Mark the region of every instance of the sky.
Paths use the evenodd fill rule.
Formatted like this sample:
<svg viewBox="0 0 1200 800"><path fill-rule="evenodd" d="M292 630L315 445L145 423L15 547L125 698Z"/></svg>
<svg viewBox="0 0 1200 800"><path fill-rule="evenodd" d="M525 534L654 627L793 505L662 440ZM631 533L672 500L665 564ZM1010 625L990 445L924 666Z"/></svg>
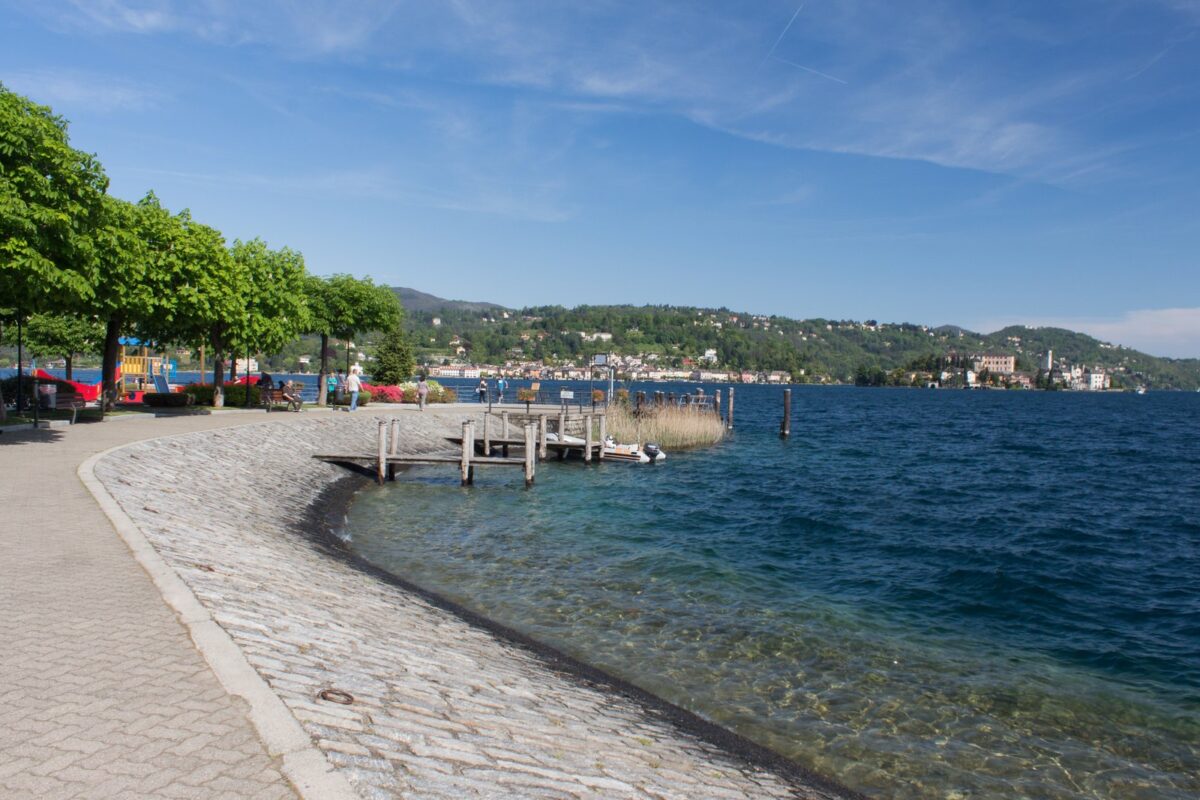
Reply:
<svg viewBox="0 0 1200 800"><path fill-rule="evenodd" d="M300 250L314 274L346 272L455 299L486 300L512 306L615 303L696 305L789 316L960 325L987 333L1008 324L1058 325L1165 356L1200 356L1200 0L907 0L811 0L807 2L535 2L140 0L0 0L0 81L69 119L72 145L100 156L116 196L136 200L152 189L171 210L186 209L233 240L254 238Z"/></svg>

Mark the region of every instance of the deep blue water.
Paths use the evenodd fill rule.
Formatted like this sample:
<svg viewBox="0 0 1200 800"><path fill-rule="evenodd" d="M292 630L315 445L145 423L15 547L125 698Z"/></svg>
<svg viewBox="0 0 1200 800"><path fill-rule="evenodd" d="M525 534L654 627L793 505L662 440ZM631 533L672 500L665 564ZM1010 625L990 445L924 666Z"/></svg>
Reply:
<svg viewBox="0 0 1200 800"><path fill-rule="evenodd" d="M362 491L348 514L346 532L356 550L380 565L587 660L868 793L896 797L1195 798L1200 787L1200 393L1109 394L795 388L792 439L778 439L781 388L738 387L736 431L723 445L672 454L663 466L545 464L532 491L517 488L518 475L484 470L475 489L461 489L451 471L414 470L396 484Z"/></svg>

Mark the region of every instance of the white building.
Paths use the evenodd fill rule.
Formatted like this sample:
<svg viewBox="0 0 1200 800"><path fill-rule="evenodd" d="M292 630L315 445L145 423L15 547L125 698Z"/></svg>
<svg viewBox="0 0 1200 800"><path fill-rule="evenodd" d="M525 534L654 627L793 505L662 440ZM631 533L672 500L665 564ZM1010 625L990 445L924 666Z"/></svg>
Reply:
<svg viewBox="0 0 1200 800"><path fill-rule="evenodd" d="M704 354L700 359L701 360L710 363L715 364L718 360L717 350L711 348L706 350Z"/></svg>
<svg viewBox="0 0 1200 800"><path fill-rule="evenodd" d="M987 371L994 374L1010 374L1015 372L1015 356L1010 355L990 354L984 354L974 360L974 368L976 372Z"/></svg>

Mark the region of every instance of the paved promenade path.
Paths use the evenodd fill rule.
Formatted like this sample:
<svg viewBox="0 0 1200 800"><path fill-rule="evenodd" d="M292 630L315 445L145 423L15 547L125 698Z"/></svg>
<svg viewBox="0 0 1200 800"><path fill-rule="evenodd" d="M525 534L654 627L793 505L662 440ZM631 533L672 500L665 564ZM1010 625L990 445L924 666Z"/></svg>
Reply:
<svg viewBox="0 0 1200 800"><path fill-rule="evenodd" d="M461 420L479 409L460 406L421 414L410 408L375 408L353 415L316 411L296 415L228 412L209 416L117 419L59 430L0 434L0 798L428 798L435 799L541 797L565 800L739 798L832 800L849 794L817 778L715 745L657 702L578 673L552 653L534 652L374 574L321 536L306 513L346 471L310 458L315 452L374 450L378 415L401 417L402 452L442 451Z"/></svg>
<svg viewBox="0 0 1200 800"><path fill-rule="evenodd" d="M296 796L247 719L245 704L223 688L162 596L77 476L77 467L90 456L122 444L146 438L261 421L261 414L226 413L172 418L124 417L62 429L0 433L0 798L287 798Z"/></svg>

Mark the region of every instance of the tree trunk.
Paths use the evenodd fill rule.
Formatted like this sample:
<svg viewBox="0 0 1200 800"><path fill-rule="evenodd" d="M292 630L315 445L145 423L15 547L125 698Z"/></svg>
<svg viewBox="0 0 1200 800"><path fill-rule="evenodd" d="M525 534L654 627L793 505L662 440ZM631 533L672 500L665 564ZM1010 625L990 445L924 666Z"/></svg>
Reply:
<svg viewBox="0 0 1200 800"><path fill-rule="evenodd" d="M112 410L117 398L116 372L119 347L119 336L123 321L120 316L114 316L107 321L102 354L102 372L101 401L102 413Z"/></svg>
<svg viewBox="0 0 1200 800"><path fill-rule="evenodd" d="M230 382L236 382L237 376L237 354L235 350L231 355L229 379Z"/></svg>
<svg viewBox="0 0 1200 800"><path fill-rule="evenodd" d="M68 354L64 356L65 364L65 380L69 381L73 380L73 354Z"/></svg>
<svg viewBox="0 0 1200 800"><path fill-rule="evenodd" d="M7 411L3 395L2 382L0 382L0 423L7 421Z"/></svg>
<svg viewBox="0 0 1200 800"><path fill-rule="evenodd" d="M327 352L328 344L328 335L322 333L321 340L319 379L317 404L324 407L327 403L327 386L328 364Z"/></svg>
<svg viewBox="0 0 1200 800"><path fill-rule="evenodd" d="M213 363L214 367L213 404L214 408L221 408L224 404L224 399L223 386L225 375L222 350L214 346L214 359Z"/></svg>
<svg viewBox="0 0 1200 800"><path fill-rule="evenodd" d="M347 377L350 373L351 367L351 344L350 340L346 340L346 373Z"/></svg>

